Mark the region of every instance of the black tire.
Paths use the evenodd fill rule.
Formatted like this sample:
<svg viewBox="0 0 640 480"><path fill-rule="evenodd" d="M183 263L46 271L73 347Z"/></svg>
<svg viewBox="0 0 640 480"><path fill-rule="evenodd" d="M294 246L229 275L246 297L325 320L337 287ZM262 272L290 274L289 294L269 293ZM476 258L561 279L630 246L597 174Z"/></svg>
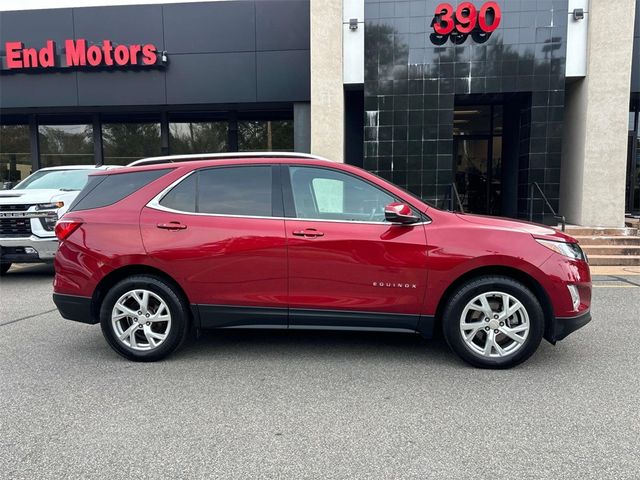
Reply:
<svg viewBox="0 0 640 480"><path fill-rule="evenodd" d="M537 298L526 286L512 278L494 275L473 279L462 285L450 298L443 312L442 320L445 339L452 350L467 363L480 368L506 369L518 365L530 357L537 349L543 336L545 320L543 310ZM504 357L488 357L474 351L465 341L460 330L460 320L466 306L470 302L477 296L492 291L504 292L516 298L525 307L529 320L529 333L519 349Z"/></svg>
<svg viewBox="0 0 640 480"><path fill-rule="evenodd" d="M187 302L177 287L168 281L151 275L135 275L119 282L108 291L101 305L100 312L100 322L103 335L111 347L122 356L133 361L151 362L165 358L181 346L186 338L189 328L191 315ZM171 326L165 339L155 348L145 351L135 350L118 339L111 320L112 312L115 304L122 295L134 289L145 289L157 295L165 302L171 315Z"/></svg>
<svg viewBox="0 0 640 480"><path fill-rule="evenodd" d="M12 265L12 263L1 263L0 266L0 275L4 276L5 275L7 274Z"/></svg>

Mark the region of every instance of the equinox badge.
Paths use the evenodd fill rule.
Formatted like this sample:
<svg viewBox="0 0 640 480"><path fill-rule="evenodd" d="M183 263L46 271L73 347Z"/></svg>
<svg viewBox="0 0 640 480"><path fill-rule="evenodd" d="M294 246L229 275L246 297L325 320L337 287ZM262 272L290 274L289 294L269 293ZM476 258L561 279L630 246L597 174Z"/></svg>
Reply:
<svg viewBox="0 0 640 480"><path fill-rule="evenodd" d="M381 282L373 282L373 286L376 287L398 288L405 288L410 289L408 288L416 289L418 285L414 284L404 283Z"/></svg>

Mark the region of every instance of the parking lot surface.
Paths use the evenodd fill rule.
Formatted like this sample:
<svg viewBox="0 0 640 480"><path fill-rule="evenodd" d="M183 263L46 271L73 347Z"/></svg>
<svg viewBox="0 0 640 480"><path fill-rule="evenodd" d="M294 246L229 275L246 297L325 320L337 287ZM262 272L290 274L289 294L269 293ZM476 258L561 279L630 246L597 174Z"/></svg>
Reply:
<svg viewBox="0 0 640 480"><path fill-rule="evenodd" d="M52 268L44 266L18 266L0 281L0 479L62 478L227 478L372 478L637 479L640 468L640 277L598 277L594 288L593 321L554 347L545 342L527 363L508 371L475 370L454 357L442 339L427 341L411 335L265 331L210 332L189 343L166 361L152 364L131 363L116 355L103 340L99 326L82 325L61 319L51 300Z"/></svg>

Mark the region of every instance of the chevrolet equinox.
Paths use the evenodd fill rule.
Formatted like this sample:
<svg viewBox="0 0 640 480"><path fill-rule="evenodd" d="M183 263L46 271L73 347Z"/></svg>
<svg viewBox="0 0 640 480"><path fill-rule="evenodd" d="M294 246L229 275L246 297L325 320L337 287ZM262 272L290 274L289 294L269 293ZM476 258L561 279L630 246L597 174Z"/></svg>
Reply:
<svg viewBox="0 0 640 480"><path fill-rule="evenodd" d="M63 318L90 324L99 324L110 347L130 360L153 361L166 357L183 343L190 329L255 328L324 329L419 333L428 339L439 328L454 353L476 367L507 368L523 362L535 352L543 337L553 344L590 321L591 280L587 259L574 239L549 227L507 219L442 211L373 174L356 167L302 154L259 153L160 157L134 162L131 167L94 173L54 230L61 244L55 258L54 300Z"/></svg>

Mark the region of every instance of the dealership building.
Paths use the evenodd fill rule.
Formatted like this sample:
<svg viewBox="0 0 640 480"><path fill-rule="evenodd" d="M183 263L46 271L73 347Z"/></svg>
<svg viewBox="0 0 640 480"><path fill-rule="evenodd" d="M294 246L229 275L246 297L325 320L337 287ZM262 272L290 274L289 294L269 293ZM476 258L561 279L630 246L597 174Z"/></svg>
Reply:
<svg viewBox="0 0 640 480"><path fill-rule="evenodd" d="M640 0L526 0L468 1L412 0L253 0L194 2L67 0L3 0L0 7L0 180L6 187L41 167L81 164L125 164L142 157L166 154L264 150L308 152L363 167L403 187L439 207L555 223L554 212L575 225L622 227L627 215L640 215Z"/></svg>

